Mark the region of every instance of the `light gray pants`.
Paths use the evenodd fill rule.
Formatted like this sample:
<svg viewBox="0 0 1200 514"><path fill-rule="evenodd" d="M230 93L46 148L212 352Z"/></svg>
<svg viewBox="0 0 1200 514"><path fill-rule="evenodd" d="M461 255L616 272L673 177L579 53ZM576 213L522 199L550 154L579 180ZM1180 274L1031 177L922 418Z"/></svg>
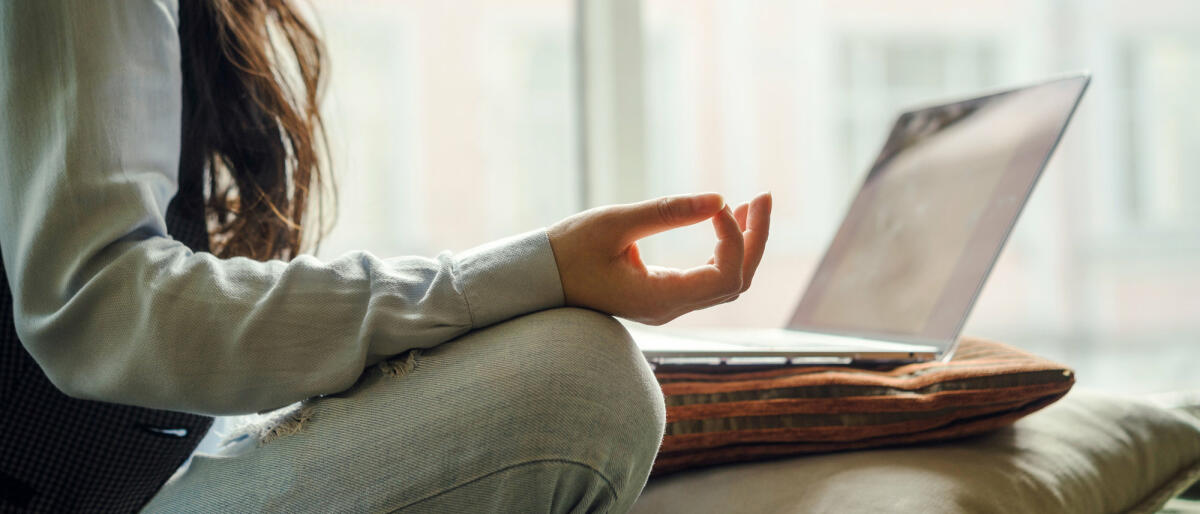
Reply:
<svg viewBox="0 0 1200 514"><path fill-rule="evenodd" d="M302 511L405 512L627 512L645 484L664 429L665 413L661 392L645 360L623 327L610 317L588 310L564 308L535 313L483 329L417 354L403 373L389 373L372 366L349 391L306 402L299 430L259 445L257 437L247 437L213 455L197 454L189 468L168 482L148 505L146 511L197 512Z"/></svg>

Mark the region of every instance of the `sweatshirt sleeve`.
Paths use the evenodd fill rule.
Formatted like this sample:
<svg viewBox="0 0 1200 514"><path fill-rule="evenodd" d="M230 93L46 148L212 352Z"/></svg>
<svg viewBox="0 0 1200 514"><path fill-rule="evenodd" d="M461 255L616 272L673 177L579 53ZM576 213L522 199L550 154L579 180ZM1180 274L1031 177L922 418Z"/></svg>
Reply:
<svg viewBox="0 0 1200 514"><path fill-rule="evenodd" d="M472 329L564 303L557 267L544 230L533 231L451 256L383 258L357 251L326 262L309 256L269 263L193 252L166 234L165 211L177 188L181 110L180 55L175 1L70 2L62 0L0 1L0 231L0 251L13 296L17 336L56 386L75 397L150 407L213 414L244 413L279 407L310 396L341 391L353 384L365 366L406 349L432 347Z"/></svg>

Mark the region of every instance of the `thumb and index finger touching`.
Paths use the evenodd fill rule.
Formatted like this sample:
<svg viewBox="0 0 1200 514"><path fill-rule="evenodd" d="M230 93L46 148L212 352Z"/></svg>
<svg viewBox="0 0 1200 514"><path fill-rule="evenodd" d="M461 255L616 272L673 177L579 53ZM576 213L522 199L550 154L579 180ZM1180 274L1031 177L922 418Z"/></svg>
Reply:
<svg viewBox="0 0 1200 514"><path fill-rule="evenodd" d="M766 212L751 206L749 213L743 206L734 213L717 192L665 197L627 205L615 213L620 244L624 246L651 235L711 219L718 239L713 258L708 264L685 270L675 276L676 280L664 281L656 286L669 297L689 303L711 304L742 291L744 267L752 261L755 268L762 255L760 240L765 240L765 231L748 230L749 226L761 226L760 219L769 216L769 205Z"/></svg>
<svg viewBox="0 0 1200 514"><path fill-rule="evenodd" d="M619 244L624 246L646 237L672 229L695 224L711 218L718 240L710 268L714 267L719 271L729 271L741 266L744 256L744 241L742 231L734 214L721 195L717 193L701 193L689 195L667 196L623 206L617 213L619 220L615 225L618 229ZM702 271L704 266L687 271Z"/></svg>

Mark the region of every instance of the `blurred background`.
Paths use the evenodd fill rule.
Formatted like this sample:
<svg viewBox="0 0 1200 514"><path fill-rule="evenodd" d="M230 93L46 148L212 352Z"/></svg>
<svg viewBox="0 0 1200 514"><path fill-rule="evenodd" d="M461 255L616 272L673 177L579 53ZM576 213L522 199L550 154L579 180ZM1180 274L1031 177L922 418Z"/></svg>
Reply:
<svg viewBox="0 0 1200 514"><path fill-rule="evenodd" d="M1200 102L1200 3L1192 0L906 0L455 0L316 0L315 11L330 50L330 86L325 106L341 199L339 221L317 254L323 258L362 248L382 256L455 251L542 226L591 206L693 191L718 191L739 204L763 189L775 193L775 212L769 249L750 292L734 303L690 314L672 323L679 326L782 326L899 111L911 105L958 98L1084 68L1094 72L1092 85L981 295L964 333L1008 342L1076 367L1080 385L1113 392L1144 393L1200 389ZM708 223L644 241L649 262L690 267L708 259L714 240Z"/></svg>

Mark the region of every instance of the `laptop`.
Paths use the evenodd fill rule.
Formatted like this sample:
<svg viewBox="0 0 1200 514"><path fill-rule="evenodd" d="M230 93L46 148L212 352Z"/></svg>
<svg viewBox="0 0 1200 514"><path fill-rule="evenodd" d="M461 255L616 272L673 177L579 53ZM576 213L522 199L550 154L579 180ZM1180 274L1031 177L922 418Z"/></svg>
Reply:
<svg viewBox="0 0 1200 514"><path fill-rule="evenodd" d="M1091 79L1087 73L1079 73L950 103L917 108L900 114L786 326L778 329L708 329L691 331L629 326L645 357L654 364L813 364L906 363L950 358L972 307L1037 180L1049 160Z"/></svg>

